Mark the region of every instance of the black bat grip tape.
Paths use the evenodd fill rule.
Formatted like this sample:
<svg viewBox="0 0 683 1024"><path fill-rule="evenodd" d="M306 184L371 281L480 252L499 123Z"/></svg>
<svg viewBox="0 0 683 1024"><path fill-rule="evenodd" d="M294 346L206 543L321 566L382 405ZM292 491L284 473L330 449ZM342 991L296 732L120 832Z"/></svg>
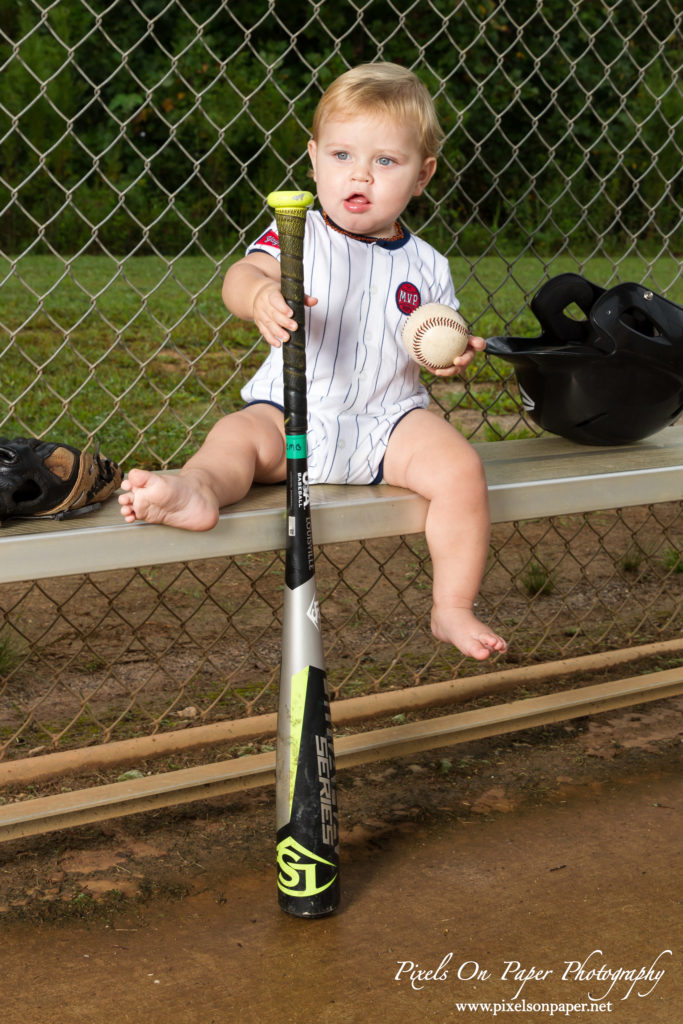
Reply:
<svg viewBox="0 0 683 1024"><path fill-rule="evenodd" d="M306 209L280 209L275 212L281 251L281 291L292 312L297 327L283 347L283 375L285 418L285 430L287 434L305 434L307 429L305 326L305 313L303 275L303 243L306 219Z"/></svg>

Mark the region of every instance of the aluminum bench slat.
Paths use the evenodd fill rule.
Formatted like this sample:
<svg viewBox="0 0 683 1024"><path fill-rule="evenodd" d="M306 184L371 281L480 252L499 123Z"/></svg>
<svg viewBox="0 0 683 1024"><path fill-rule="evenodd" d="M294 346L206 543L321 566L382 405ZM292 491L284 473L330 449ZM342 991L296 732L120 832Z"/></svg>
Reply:
<svg viewBox="0 0 683 1024"><path fill-rule="evenodd" d="M243 501L222 512L218 525L211 531L199 533L145 524L127 525L120 516L115 499L94 513L67 521L26 520L0 528L0 583L244 554L284 548L286 535L284 486L254 488ZM493 523L680 500L683 495L683 425L671 427L636 445L588 448L554 437L476 444L486 470ZM311 488L314 539L317 545L422 532L425 523L426 501L411 492L387 486L323 486Z"/></svg>

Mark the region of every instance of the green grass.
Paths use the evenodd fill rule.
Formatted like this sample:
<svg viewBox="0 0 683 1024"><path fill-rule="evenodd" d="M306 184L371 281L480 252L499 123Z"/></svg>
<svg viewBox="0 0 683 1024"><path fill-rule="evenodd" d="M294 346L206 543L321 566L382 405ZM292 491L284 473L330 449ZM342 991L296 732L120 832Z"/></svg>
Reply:
<svg viewBox="0 0 683 1024"><path fill-rule="evenodd" d="M0 635L0 680L12 671L20 659L20 652L17 646L9 636Z"/></svg>
<svg viewBox="0 0 683 1024"><path fill-rule="evenodd" d="M506 260L490 257L471 262L458 259L450 261L462 311L474 331L484 337L506 334L531 337L540 334L539 324L527 304L545 280L561 273L571 272L580 274L602 287L611 287L620 282L631 281L649 285L653 290L678 303L683 303L683 278L680 271L680 262L673 258L663 257L652 260L637 256L629 256L619 260L606 257L582 257L561 256L544 260L533 257L521 257L512 264Z"/></svg>
<svg viewBox="0 0 683 1024"><path fill-rule="evenodd" d="M137 447L137 461L152 465L186 458L218 416L236 405L240 386L262 357L247 355L257 338L255 329L228 318L221 299L222 268L206 258L177 259L169 268L161 259L150 257L131 259L121 265L105 257L81 257L66 266L54 257L24 257L11 268L7 260L0 261L0 423L4 436L29 433L83 445L89 436L97 437L104 452L117 458Z"/></svg>
<svg viewBox="0 0 683 1024"><path fill-rule="evenodd" d="M672 547L666 550L664 557L664 564L666 569L673 573L679 574L683 573L683 553Z"/></svg>
<svg viewBox="0 0 683 1024"><path fill-rule="evenodd" d="M195 449L217 418L237 405L240 388L266 354L254 328L227 316L221 297L221 283L226 266L207 257L183 257L169 262L152 256L118 260L88 255L65 262L54 256L26 256L13 261L0 257L0 432L5 436L25 434L55 438L81 446L94 437L108 456L145 465L180 464ZM487 257L475 263L462 259L451 260L456 290L473 330L484 337L505 333L534 336L540 331L527 303L546 277L568 270L578 271L605 287L617 281L616 263L605 257L582 261L564 256L546 264L534 257L519 258L512 267L507 260ZM683 285L674 259L659 259L654 267L644 259L629 256L618 265L619 279L647 282L653 289L683 303ZM511 373L497 360L490 366L477 363L477 386L487 385L500 397L490 415L508 414L515 410L500 381Z"/></svg>
<svg viewBox="0 0 683 1024"><path fill-rule="evenodd" d="M529 596L544 595L548 595L552 593L554 589L554 584L548 571L545 566L536 561L531 561L521 576L522 582Z"/></svg>

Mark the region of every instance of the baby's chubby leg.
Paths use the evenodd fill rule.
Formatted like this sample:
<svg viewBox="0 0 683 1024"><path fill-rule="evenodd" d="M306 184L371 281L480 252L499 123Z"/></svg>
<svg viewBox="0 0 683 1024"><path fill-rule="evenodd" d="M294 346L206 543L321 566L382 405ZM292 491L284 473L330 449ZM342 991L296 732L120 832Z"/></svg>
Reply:
<svg viewBox="0 0 683 1024"><path fill-rule="evenodd" d="M473 609L484 572L488 550L490 527L486 481L481 461L468 441L444 420L426 410L418 409L409 414L394 427L384 461L384 478L388 484L409 488L429 499L425 533L433 564L433 587L432 630L437 639L453 644L465 655L484 661L492 652L505 652L507 643L488 626L478 620Z"/></svg>
<svg viewBox="0 0 683 1024"><path fill-rule="evenodd" d="M122 483L123 494L119 496L120 511L127 522L143 521L163 524L196 531L208 530L217 524L219 509L239 500L247 494L253 482L272 483L282 481L286 473L284 419L281 411L271 405L257 404L224 417L212 429L199 450L178 473L151 472L132 468Z"/></svg>

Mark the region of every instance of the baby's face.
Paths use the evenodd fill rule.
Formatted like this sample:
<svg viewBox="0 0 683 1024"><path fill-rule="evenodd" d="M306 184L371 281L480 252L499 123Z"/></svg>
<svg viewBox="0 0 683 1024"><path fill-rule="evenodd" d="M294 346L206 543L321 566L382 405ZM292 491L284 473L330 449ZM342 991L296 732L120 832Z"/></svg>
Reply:
<svg viewBox="0 0 683 1024"><path fill-rule="evenodd" d="M434 157L423 157L418 146L417 134L412 126L397 123L390 119L361 116L340 117L332 116L323 122L317 139L308 143L320 203L324 211L338 226L351 233L386 238L394 234L396 221L412 197L420 194L434 172L436 161Z"/></svg>

